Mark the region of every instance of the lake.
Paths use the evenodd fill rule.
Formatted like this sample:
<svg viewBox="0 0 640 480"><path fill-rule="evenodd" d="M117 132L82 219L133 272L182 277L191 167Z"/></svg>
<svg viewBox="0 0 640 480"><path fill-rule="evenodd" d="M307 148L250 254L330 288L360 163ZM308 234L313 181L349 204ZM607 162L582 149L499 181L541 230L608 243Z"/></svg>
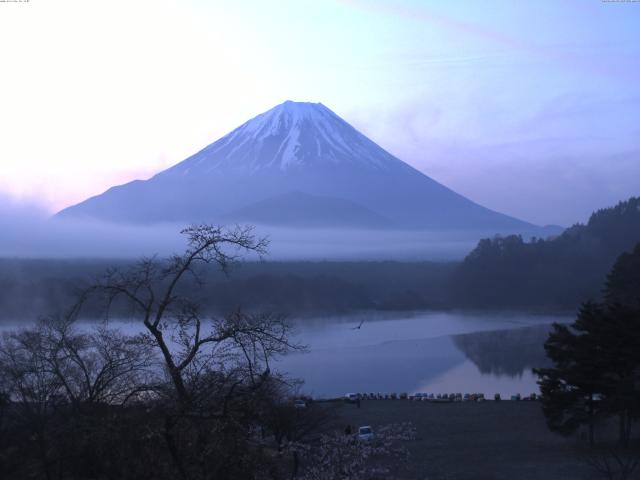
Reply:
<svg viewBox="0 0 640 480"><path fill-rule="evenodd" d="M505 397L518 393L525 395L539 391L531 368L545 365L546 360L543 345L551 323L572 321L571 317L512 313L492 314L484 313L432 312L388 313L371 312L339 317L335 316L296 320L293 340L308 346L307 352L290 354L277 360L272 368L304 381L302 392L317 398L337 397L349 392L412 393L483 393L492 399L495 392ZM140 324L112 321L111 324L131 333L140 332ZM0 330L16 329L16 325L3 324Z"/></svg>
<svg viewBox="0 0 640 480"><path fill-rule="evenodd" d="M298 321L295 338L309 347L308 352L288 355L277 362L277 369L304 380L303 392L319 398L341 396L348 392L369 392L484 393L492 398L494 393L500 393L503 397L518 393L525 395L538 391L535 375L531 372L531 367L544 366L546 362L543 345L551 323L571 321L567 316L546 316L514 313L504 314L481 314L430 312L420 312L409 314L369 314Z"/></svg>

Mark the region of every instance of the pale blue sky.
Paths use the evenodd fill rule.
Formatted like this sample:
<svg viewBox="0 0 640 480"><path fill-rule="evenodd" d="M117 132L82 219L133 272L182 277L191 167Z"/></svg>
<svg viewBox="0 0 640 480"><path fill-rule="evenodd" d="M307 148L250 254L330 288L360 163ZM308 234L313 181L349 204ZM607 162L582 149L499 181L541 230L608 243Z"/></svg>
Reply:
<svg viewBox="0 0 640 480"><path fill-rule="evenodd" d="M590 211L640 192L640 3L603 2L599 0L475 1L344 0L272 1L141 0L130 2L32 0L25 4L0 4L0 61L4 68L0 81L0 190L54 210L134 178L144 178L179 161L251 117L287 99L322 102L398 157L477 202L533 222L566 224L585 219Z"/></svg>

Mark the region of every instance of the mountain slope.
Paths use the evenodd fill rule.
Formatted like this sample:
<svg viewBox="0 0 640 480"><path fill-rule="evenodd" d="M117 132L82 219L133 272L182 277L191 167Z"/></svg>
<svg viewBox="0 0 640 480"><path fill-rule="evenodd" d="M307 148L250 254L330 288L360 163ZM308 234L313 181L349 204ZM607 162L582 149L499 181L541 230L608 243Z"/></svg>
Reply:
<svg viewBox="0 0 640 480"><path fill-rule="evenodd" d="M355 203L393 221L400 228L452 230L457 229L476 229L502 231L531 231L535 226L487 209L445 187L390 154L363 135L322 104L299 103L288 101L252 119L191 157L145 181L136 181L116 187L58 213L63 217L84 217L123 222L200 221L217 222L222 217L229 219L231 214L257 202L293 191L315 196L336 198Z"/></svg>
<svg viewBox="0 0 640 480"><path fill-rule="evenodd" d="M387 229L393 227L393 222L374 212L351 201L330 197L324 197L297 192L292 192L274 196L223 215L222 220L226 220L256 224L292 227L339 227Z"/></svg>

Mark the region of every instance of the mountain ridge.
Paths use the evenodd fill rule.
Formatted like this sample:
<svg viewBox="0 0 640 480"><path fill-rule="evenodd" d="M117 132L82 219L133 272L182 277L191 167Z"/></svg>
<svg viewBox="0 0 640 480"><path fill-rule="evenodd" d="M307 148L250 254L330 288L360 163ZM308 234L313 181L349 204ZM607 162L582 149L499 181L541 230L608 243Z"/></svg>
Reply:
<svg viewBox="0 0 640 480"><path fill-rule="evenodd" d="M398 228L451 230L456 229L507 232L537 230L532 224L485 208L442 185L394 156L376 144L321 103L286 101L246 122L190 157L144 181L139 180L111 188L105 192L59 212L58 217L82 217L129 223L150 223L170 221L197 221L216 222L222 217L232 220L229 215L253 204L291 192L300 192L317 197L341 199L358 205L394 222Z"/></svg>

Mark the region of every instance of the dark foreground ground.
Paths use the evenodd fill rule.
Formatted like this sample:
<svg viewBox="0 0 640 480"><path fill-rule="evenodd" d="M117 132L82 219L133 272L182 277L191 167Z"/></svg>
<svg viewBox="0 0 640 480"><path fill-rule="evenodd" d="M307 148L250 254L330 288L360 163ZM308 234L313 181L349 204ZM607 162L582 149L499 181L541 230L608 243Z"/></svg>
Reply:
<svg viewBox="0 0 640 480"><path fill-rule="evenodd" d="M411 455L407 460L392 460L397 478L426 480L445 479L564 479L568 480L598 478L584 462L585 446L576 438L564 438L548 432L539 402L486 401L481 403L468 402L445 404L396 400L370 400L362 402L360 410L354 404L342 404L337 410L340 422L356 426L367 425L377 426L392 423L411 422L417 430L417 439L405 443Z"/></svg>

